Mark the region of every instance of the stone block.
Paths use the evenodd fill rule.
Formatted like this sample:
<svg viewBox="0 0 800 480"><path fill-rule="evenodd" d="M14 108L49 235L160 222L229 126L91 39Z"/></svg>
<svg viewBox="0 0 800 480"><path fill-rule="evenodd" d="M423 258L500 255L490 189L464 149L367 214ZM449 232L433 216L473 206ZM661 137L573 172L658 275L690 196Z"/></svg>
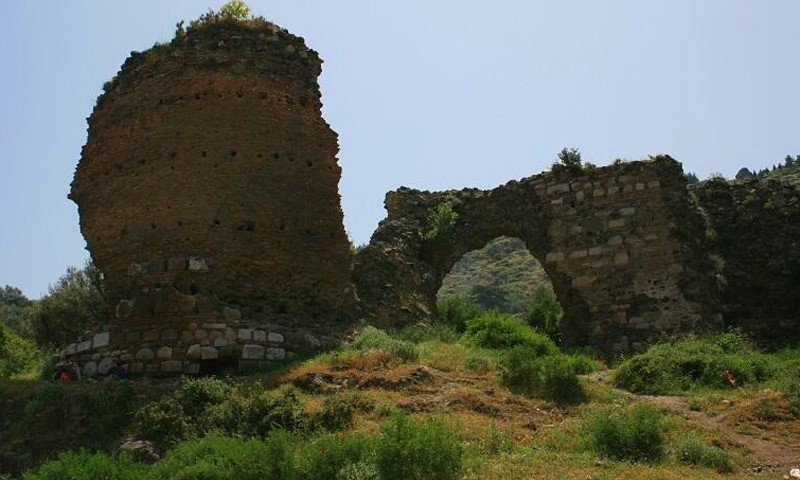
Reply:
<svg viewBox="0 0 800 480"><path fill-rule="evenodd" d="M224 323L205 323L201 326L206 329L213 330L222 330L226 329L227 325Z"/></svg>
<svg viewBox="0 0 800 480"><path fill-rule="evenodd" d="M157 350L156 355L157 360L172 360L173 351L172 347L167 346L163 346Z"/></svg>
<svg viewBox="0 0 800 480"><path fill-rule="evenodd" d="M99 353L95 353L91 355L91 360L97 361L101 359L102 355Z"/></svg>
<svg viewBox="0 0 800 480"><path fill-rule="evenodd" d="M253 330L254 329L238 329L237 338L241 341L248 341L252 340Z"/></svg>
<svg viewBox="0 0 800 480"><path fill-rule="evenodd" d="M265 350L263 346L252 344L247 344L243 346L242 351L241 358L247 360L259 360L264 358L265 354Z"/></svg>
<svg viewBox="0 0 800 480"><path fill-rule="evenodd" d="M282 348L267 348L265 354L265 358L269 360L280 360L285 358L286 354L285 350Z"/></svg>
<svg viewBox="0 0 800 480"><path fill-rule="evenodd" d="M649 187L647 188L656 188L660 186L660 181L658 180L654 180L649 182L648 182L647 186Z"/></svg>
<svg viewBox="0 0 800 480"><path fill-rule="evenodd" d="M620 218L621 219L613 219L608 222L609 228L615 229L624 227L625 225L625 220Z"/></svg>
<svg viewBox="0 0 800 480"><path fill-rule="evenodd" d="M213 346L216 347L224 347L228 345L228 341L223 338L215 338L213 341Z"/></svg>
<svg viewBox="0 0 800 480"><path fill-rule="evenodd" d="M608 244L613 246L620 245L622 244L624 240L622 236L620 235L616 235L608 239Z"/></svg>
<svg viewBox="0 0 800 480"><path fill-rule="evenodd" d="M85 341L84 341L77 343L76 350L77 353L80 353L85 352L90 350L92 342L89 340Z"/></svg>
<svg viewBox="0 0 800 480"><path fill-rule="evenodd" d="M146 364L145 367L145 372L148 373L155 373L159 371L159 364Z"/></svg>
<svg viewBox="0 0 800 480"><path fill-rule="evenodd" d="M120 360L122 360L124 362L128 363L133 360L134 360L135 356L129 353L124 353L120 355Z"/></svg>
<svg viewBox="0 0 800 480"><path fill-rule="evenodd" d="M253 333L253 341L257 343L265 343L267 339L267 332L263 330L255 330Z"/></svg>
<svg viewBox="0 0 800 480"><path fill-rule="evenodd" d="M636 211L636 208L632 207L624 207L626 208L621 208L619 211L620 215L625 216L630 216L635 215Z"/></svg>
<svg viewBox="0 0 800 480"><path fill-rule="evenodd" d="M186 268L186 259L182 257L179 257L170 257L167 261L167 271L184 271Z"/></svg>
<svg viewBox="0 0 800 480"><path fill-rule="evenodd" d="M282 334L274 332L270 332L268 335L268 341L274 343L280 343L284 342L284 337Z"/></svg>
<svg viewBox="0 0 800 480"><path fill-rule="evenodd" d="M118 302L118 303L115 309L115 314L116 318L121 319L126 318L133 314L135 309L135 305L134 301L123 299Z"/></svg>
<svg viewBox="0 0 800 480"><path fill-rule="evenodd" d="M637 182L635 186L636 188L636 190L644 190L645 188L645 183L641 182Z"/></svg>
<svg viewBox="0 0 800 480"><path fill-rule="evenodd" d="M589 255L595 256L601 254L605 251L605 247L601 246L597 246L595 247L591 247L589 250Z"/></svg>
<svg viewBox="0 0 800 480"><path fill-rule="evenodd" d="M181 373L183 370L183 364L179 361L171 360L169 361L165 361L160 364L160 371L167 373Z"/></svg>
<svg viewBox="0 0 800 480"><path fill-rule="evenodd" d="M153 329L144 332L142 339L145 342L153 342L159 340L160 336L160 334L159 330Z"/></svg>
<svg viewBox="0 0 800 480"><path fill-rule="evenodd" d="M77 351L77 344L73 343L69 345L64 349L63 354L69 356L74 355Z"/></svg>
<svg viewBox="0 0 800 480"><path fill-rule="evenodd" d="M203 257L199 257L190 256L188 260L188 271L199 272L208 271L209 267L207 262Z"/></svg>
<svg viewBox="0 0 800 480"><path fill-rule="evenodd" d="M111 368L115 366L116 362L115 358L109 356L102 359L99 363L97 368L100 375L107 375Z"/></svg>
<svg viewBox="0 0 800 480"><path fill-rule="evenodd" d="M557 184L551 185L547 187L547 193L549 194L553 194L564 193L569 192L570 188L568 183L563 183L561 184Z"/></svg>
<svg viewBox="0 0 800 480"><path fill-rule="evenodd" d="M93 377L97 375L98 369L98 364L94 361L90 361L85 363L82 370L83 376L88 377Z"/></svg>
<svg viewBox="0 0 800 480"><path fill-rule="evenodd" d="M588 250L577 250L570 253L569 258L572 259L584 258L588 256Z"/></svg>
<svg viewBox="0 0 800 480"><path fill-rule="evenodd" d="M572 286L576 288L584 288L592 285L597 278L593 276L579 276L581 277L576 277L572 279Z"/></svg>
<svg viewBox="0 0 800 480"><path fill-rule="evenodd" d="M224 337L228 342L235 342L237 339L237 331L231 328L226 328L225 332Z"/></svg>
<svg viewBox="0 0 800 480"><path fill-rule="evenodd" d="M548 252L545 259L546 263L553 263L561 261L564 259L564 253L562 252Z"/></svg>
<svg viewBox="0 0 800 480"><path fill-rule="evenodd" d="M210 360L219 358L219 353L217 349L213 347L209 346L201 346L200 349L200 358L203 360Z"/></svg>
<svg viewBox="0 0 800 480"><path fill-rule="evenodd" d="M194 338L198 340L202 340L208 338L208 333L206 330L202 329L198 329L194 331Z"/></svg>
<svg viewBox="0 0 800 480"><path fill-rule="evenodd" d="M110 332L102 332L94 335L92 342L93 348L98 349L98 348L107 347L110 343Z"/></svg>
<svg viewBox="0 0 800 480"><path fill-rule="evenodd" d="M143 372L144 370L144 364L141 362L130 363L129 372L132 374L138 374Z"/></svg>
<svg viewBox="0 0 800 480"><path fill-rule="evenodd" d="M144 361L148 361L153 359L154 357L154 352L149 348L143 348L138 351L135 355L136 360Z"/></svg>
<svg viewBox="0 0 800 480"><path fill-rule="evenodd" d="M166 329L162 332L161 339L164 341L168 342L172 342L178 339L178 331L175 329L169 328L171 329Z"/></svg>
<svg viewBox="0 0 800 480"><path fill-rule="evenodd" d="M222 314L226 321L231 322L236 322L241 320L241 313L239 310L227 307L222 308Z"/></svg>
<svg viewBox="0 0 800 480"><path fill-rule="evenodd" d="M630 261L630 258L627 252L619 252L614 255L614 264L618 266L621 266L628 265Z"/></svg>

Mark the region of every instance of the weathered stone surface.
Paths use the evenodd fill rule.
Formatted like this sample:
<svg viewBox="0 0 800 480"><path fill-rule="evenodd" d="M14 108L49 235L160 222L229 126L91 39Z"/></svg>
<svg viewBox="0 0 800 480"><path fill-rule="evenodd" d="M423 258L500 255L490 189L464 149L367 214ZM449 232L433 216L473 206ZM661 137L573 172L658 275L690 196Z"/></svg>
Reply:
<svg viewBox="0 0 800 480"><path fill-rule="evenodd" d="M265 358L269 360L280 360L285 358L286 354L285 350L282 348L267 348L265 354Z"/></svg>
<svg viewBox="0 0 800 480"><path fill-rule="evenodd" d="M160 368L161 371L167 373L181 373L183 370L183 364L179 361L171 360L162 362L161 361Z"/></svg>
<svg viewBox="0 0 800 480"><path fill-rule="evenodd" d="M154 359L154 355L153 351L149 348L143 348L139 350L138 350L136 354L135 355L136 360L144 361L148 361Z"/></svg>
<svg viewBox="0 0 800 480"><path fill-rule="evenodd" d="M106 347L110 344L110 332L102 332L94 335L92 342L92 348L96 349Z"/></svg>
<svg viewBox="0 0 800 480"><path fill-rule="evenodd" d="M357 254L354 273L367 322L384 326L400 325L425 319L435 309L436 295L446 274L465 253L480 248L501 235L522 239L533 256L541 260L565 312L562 325L568 345L593 345L607 351L647 341L662 332L675 332L719 326L713 281L709 274L703 218L692 203L680 164L662 155L650 161L622 163L583 173L551 172L508 183L489 191L470 189L442 192L423 192L406 188L387 194L385 204L388 215L373 235L370 244ZM432 237L418 234L432 231L430 220L444 202L448 202L457 216L450 225ZM646 318L645 326L629 333L628 317ZM642 245L644 235L654 236L646 249Z"/></svg>
<svg viewBox="0 0 800 480"><path fill-rule="evenodd" d="M274 343L280 343L284 342L284 337L281 333L270 332L268 335L268 341Z"/></svg>
<svg viewBox="0 0 800 480"><path fill-rule="evenodd" d="M259 343L265 343L267 339L267 334L268 333L263 330L255 330L252 337L253 341Z"/></svg>
<svg viewBox="0 0 800 480"><path fill-rule="evenodd" d="M86 377L92 377L97 375L98 369L98 364L94 361L90 361L85 363L82 370L82 374Z"/></svg>
<svg viewBox="0 0 800 480"><path fill-rule="evenodd" d="M173 351L172 347L166 346L162 346L157 350L156 354L156 358L159 360L170 360L172 357Z"/></svg>
<svg viewBox="0 0 800 480"><path fill-rule="evenodd" d="M116 359L112 357L104 357L98 364L97 370L100 375L107 375L109 371L116 363Z"/></svg>
<svg viewBox="0 0 800 480"><path fill-rule="evenodd" d="M259 345L251 344L247 344L242 347L242 353L241 358L247 360L258 360L263 359L265 354L265 350L263 346Z"/></svg>
<svg viewBox="0 0 800 480"><path fill-rule="evenodd" d="M173 342L178 339L179 335L178 336L178 331L175 329L169 328L171 329L166 329L162 332L161 339L162 341L167 342Z"/></svg>
<svg viewBox="0 0 800 480"><path fill-rule="evenodd" d="M197 344L193 344L187 349L186 354L186 358L190 360L199 360L201 357L201 345Z"/></svg>
<svg viewBox="0 0 800 480"><path fill-rule="evenodd" d="M254 329L238 329L237 338L241 341L248 341L252 340L253 330Z"/></svg>
<svg viewBox="0 0 800 480"><path fill-rule="evenodd" d="M217 349L213 347L209 346L202 346L200 350L201 358L203 360L219 359L219 353Z"/></svg>
<svg viewBox="0 0 800 480"><path fill-rule="evenodd" d="M85 352L90 350L91 348L92 342L89 340L85 341L84 341L77 343L76 348L76 352L79 353Z"/></svg>

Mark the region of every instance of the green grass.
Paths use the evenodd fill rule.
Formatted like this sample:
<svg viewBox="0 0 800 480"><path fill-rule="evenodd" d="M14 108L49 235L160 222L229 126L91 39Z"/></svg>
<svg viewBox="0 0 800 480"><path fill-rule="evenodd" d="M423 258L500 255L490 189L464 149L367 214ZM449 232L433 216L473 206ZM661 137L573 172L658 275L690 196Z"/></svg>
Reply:
<svg viewBox="0 0 800 480"><path fill-rule="evenodd" d="M763 382L774 377L777 371L777 363L773 357L759 352L740 334L728 333L706 338L689 337L652 346L645 352L629 358L619 365L615 378L616 385L631 392L647 394L684 394L694 391L706 389L731 389L726 380L726 371L731 370L737 379L737 385L741 386Z"/></svg>
<svg viewBox="0 0 800 480"><path fill-rule="evenodd" d="M665 455L664 444L666 429L661 413L653 407L645 404L638 404L622 410L603 409L589 418L584 427L584 432L594 450L599 454L614 460L655 463L661 460Z"/></svg>

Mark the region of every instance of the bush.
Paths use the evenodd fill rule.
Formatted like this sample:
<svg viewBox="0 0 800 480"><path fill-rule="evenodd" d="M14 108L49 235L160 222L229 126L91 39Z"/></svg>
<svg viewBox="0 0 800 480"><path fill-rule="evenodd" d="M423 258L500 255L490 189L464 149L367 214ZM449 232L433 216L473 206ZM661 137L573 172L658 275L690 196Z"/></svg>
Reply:
<svg viewBox="0 0 800 480"><path fill-rule="evenodd" d="M645 404L638 404L626 410L615 412L608 410L601 411L590 419L586 427L591 445L598 453L614 460L627 460L637 462L655 462L661 459L664 453L664 439L665 429L661 413L653 407Z"/></svg>
<svg viewBox="0 0 800 480"><path fill-rule="evenodd" d="M326 398L319 412L314 415L313 423L317 428L329 431L336 431L343 430L352 426L356 412L370 411L373 407L373 402L369 399L359 392L347 392L345 393L338 393Z"/></svg>
<svg viewBox="0 0 800 480"><path fill-rule="evenodd" d="M124 456L113 458L103 453L93 453L85 451L67 452L62 454L56 459L42 465L35 470L24 475L23 480L140 480L145 472L145 466L135 462L128 457Z"/></svg>
<svg viewBox="0 0 800 480"><path fill-rule="evenodd" d="M624 361L618 368L615 379L616 385L632 392L648 394L681 394L693 389L702 388L729 389L725 375L726 370L731 370L737 378L738 385L760 382L773 377L775 372L775 364L771 358L756 351L744 340L732 334L724 334L715 337L705 338L690 337L650 347L645 353L634 356Z"/></svg>
<svg viewBox="0 0 800 480"><path fill-rule="evenodd" d="M575 374L580 375L590 374L599 370L602 368L598 361L584 354L568 354L566 357L569 364Z"/></svg>
<svg viewBox="0 0 800 480"><path fill-rule="evenodd" d="M551 169L554 173L565 172L572 174L579 174L582 172L583 168L581 155L578 149L574 148L568 148L564 147L557 155L558 161L552 165Z"/></svg>
<svg viewBox="0 0 800 480"><path fill-rule="evenodd" d="M362 351L373 350L381 350L388 354L391 359L407 362L418 360L419 355L416 346L410 342L394 338L384 331L371 326L365 326L354 339L350 346L356 350Z"/></svg>
<svg viewBox="0 0 800 480"><path fill-rule="evenodd" d="M63 390L61 386L52 382L40 382L37 386L36 390L31 398L25 406L24 413L27 418L30 418L47 408L57 403L63 399Z"/></svg>
<svg viewBox="0 0 800 480"><path fill-rule="evenodd" d="M284 430L290 432L305 432L309 426L309 417L305 411L299 397L299 391L292 386L288 385L272 391L261 392L253 397L245 415L247 420L249 433L265 438L273 430Z"/></svg>
<svg viewBox="0 0 800 480"><path fill-rule="evenodd" d="M83 270L71 266L66 272L39 302L38 312L33 321L33 328L37 343L42 346L59 348L74 341L87 331L103 326L110 317L110 311L102 285L102 273L88 260Z"/></svg>
<svg viewBox="0 0 800 480"><path fill-rule="evenodd" d="M562 307L558 302L553 292L544 286L540 286L535 293L534 301L527 316L527 320L530 326L534 328L538 331L547 335L552 339L558 339L560 332L559 326L563 313Z"/></svg>
<svg viewBox="0 0 800 480"><path fill-rule="evenodd" d="M224 402L228 396L230 388L225 382L216 378L208 377L195 379L189 378L185 379L173 395L186 414L192 416L198 416L211 406Z"/></svg>
<svg viewBox="0 0 800 480"><path fill-rule="evenodd" d="M735 465L727 451L715 446L708 445L696 437L691 436L678 443L676 450L676 458L682 463L686 464L699 465L714 469L721 473L727 473L731 472L735 469Z"/></svg>
<svg viewBox="0 0 800 480"><path fill-rule="evenodd" d="M240 0L231 0L220 7L219 14L225 19L242 21L251 18L251 11L249 6L244 2Z"/></svg>
<svg viewBox="0 0 800 480"><path fill-rule="evenodd" d="M309 440L301 450L296 461L296 477L305 480L329 480L344 477L343 471L348 471L349 478L359 478L354 475L378 471L374 466L370 470L363 467L371 463L372 447L372 441L361 435L324 435ZM360 469L354 471L354 465L361 465Z"/></svg>
<svg viewBox="0 0 800 480"><path fill-rule="evenodd" d="M502 361L503 367L502 377L505 384L514 392L548 399L561 404L577 403L583 400L585 395L582 387L568 358L562 355L537 356L536 352L525 346L520 346L507 351Z"/></svg>
<svg viewBox="0 0 800 480"><path fill-rule="evenodd" d="M397 339L406 341L417 344L429 341L438 341L446 343L451 343L456 341L460 337L459 332L455 330L452 326L440 323L437 323L432 325L420 324L411 325L390 333L392 337Z"/></svg>
<svg viewBox="0 0 800 480"><path fill-rule="evenodd" d="M41 354L34 343L28 340L18 336L7 329L4 325L0 324L0 379L8 378L12 376L32 370L38 366L42 358Z"/></svg>
<svg viewBox="0 0 800 480"><path fill-rule="evenodd" d="M287 468L284 459L277 455L275 449L261 441L237 439L211 435L200 439L186 441L178 444L168 452L162 460L153 465L145 478L155 480L256 480L289 478L280 476L285 471L291 472L291 468Z"/></svg>
<svg viewBox="0 0 800 480"><path fill-rule="evenodd" d="M464 332L468 321L480 316L484 313L482 309L463 296L456 296L440 300L437 304L437 319L440 324L450 326L458 332Z"/></svg>
<svg viewBox="0 0 800 480"><path fill-rule="evenodd" d="M465 337L468 341L478 346L486 348L503 349L519 346L526 346L536 356L554 355L560 353L558 348L551 339L544 335L536 332L513 317L493 311L471 320L467 322Z"/></svg>
<svg viewBox="0 0 800 480"><path fill-rule="evenodd" d="M455 229L459 216L457 212L453 209L453 204L449 201L443 201L430 211L427 221L427 228L422 236L424 240L431 241L444 242L451 241L455 233Z"/></svg>
<svg viewBox="0 0 800 480"><path fill-rule="evenodd" d="M459 478L463 462L464 448L457 436L441 419L418 422L411 422L405 415L396 415L384 425L376 444L376 464L382 480L447 480Z"/></svg>

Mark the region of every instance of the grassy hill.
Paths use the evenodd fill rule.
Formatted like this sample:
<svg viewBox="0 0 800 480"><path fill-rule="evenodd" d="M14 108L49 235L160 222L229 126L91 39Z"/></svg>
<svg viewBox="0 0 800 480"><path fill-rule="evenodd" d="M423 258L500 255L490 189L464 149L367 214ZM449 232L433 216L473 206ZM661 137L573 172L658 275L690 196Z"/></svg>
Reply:
<svg viewBox="0 0 800 480"><path fill-rule="evenodd" d="M543 285L552 290L549 279L538 260L530 254L522 240L508 237L500 237L487 244L484 248L467 253L453 268L445 278L439 293L439 301L457 296L466 297L477 305L487 310L495 308L503 312L513 314L524 314L530 309L538 288Z"/></svg>

